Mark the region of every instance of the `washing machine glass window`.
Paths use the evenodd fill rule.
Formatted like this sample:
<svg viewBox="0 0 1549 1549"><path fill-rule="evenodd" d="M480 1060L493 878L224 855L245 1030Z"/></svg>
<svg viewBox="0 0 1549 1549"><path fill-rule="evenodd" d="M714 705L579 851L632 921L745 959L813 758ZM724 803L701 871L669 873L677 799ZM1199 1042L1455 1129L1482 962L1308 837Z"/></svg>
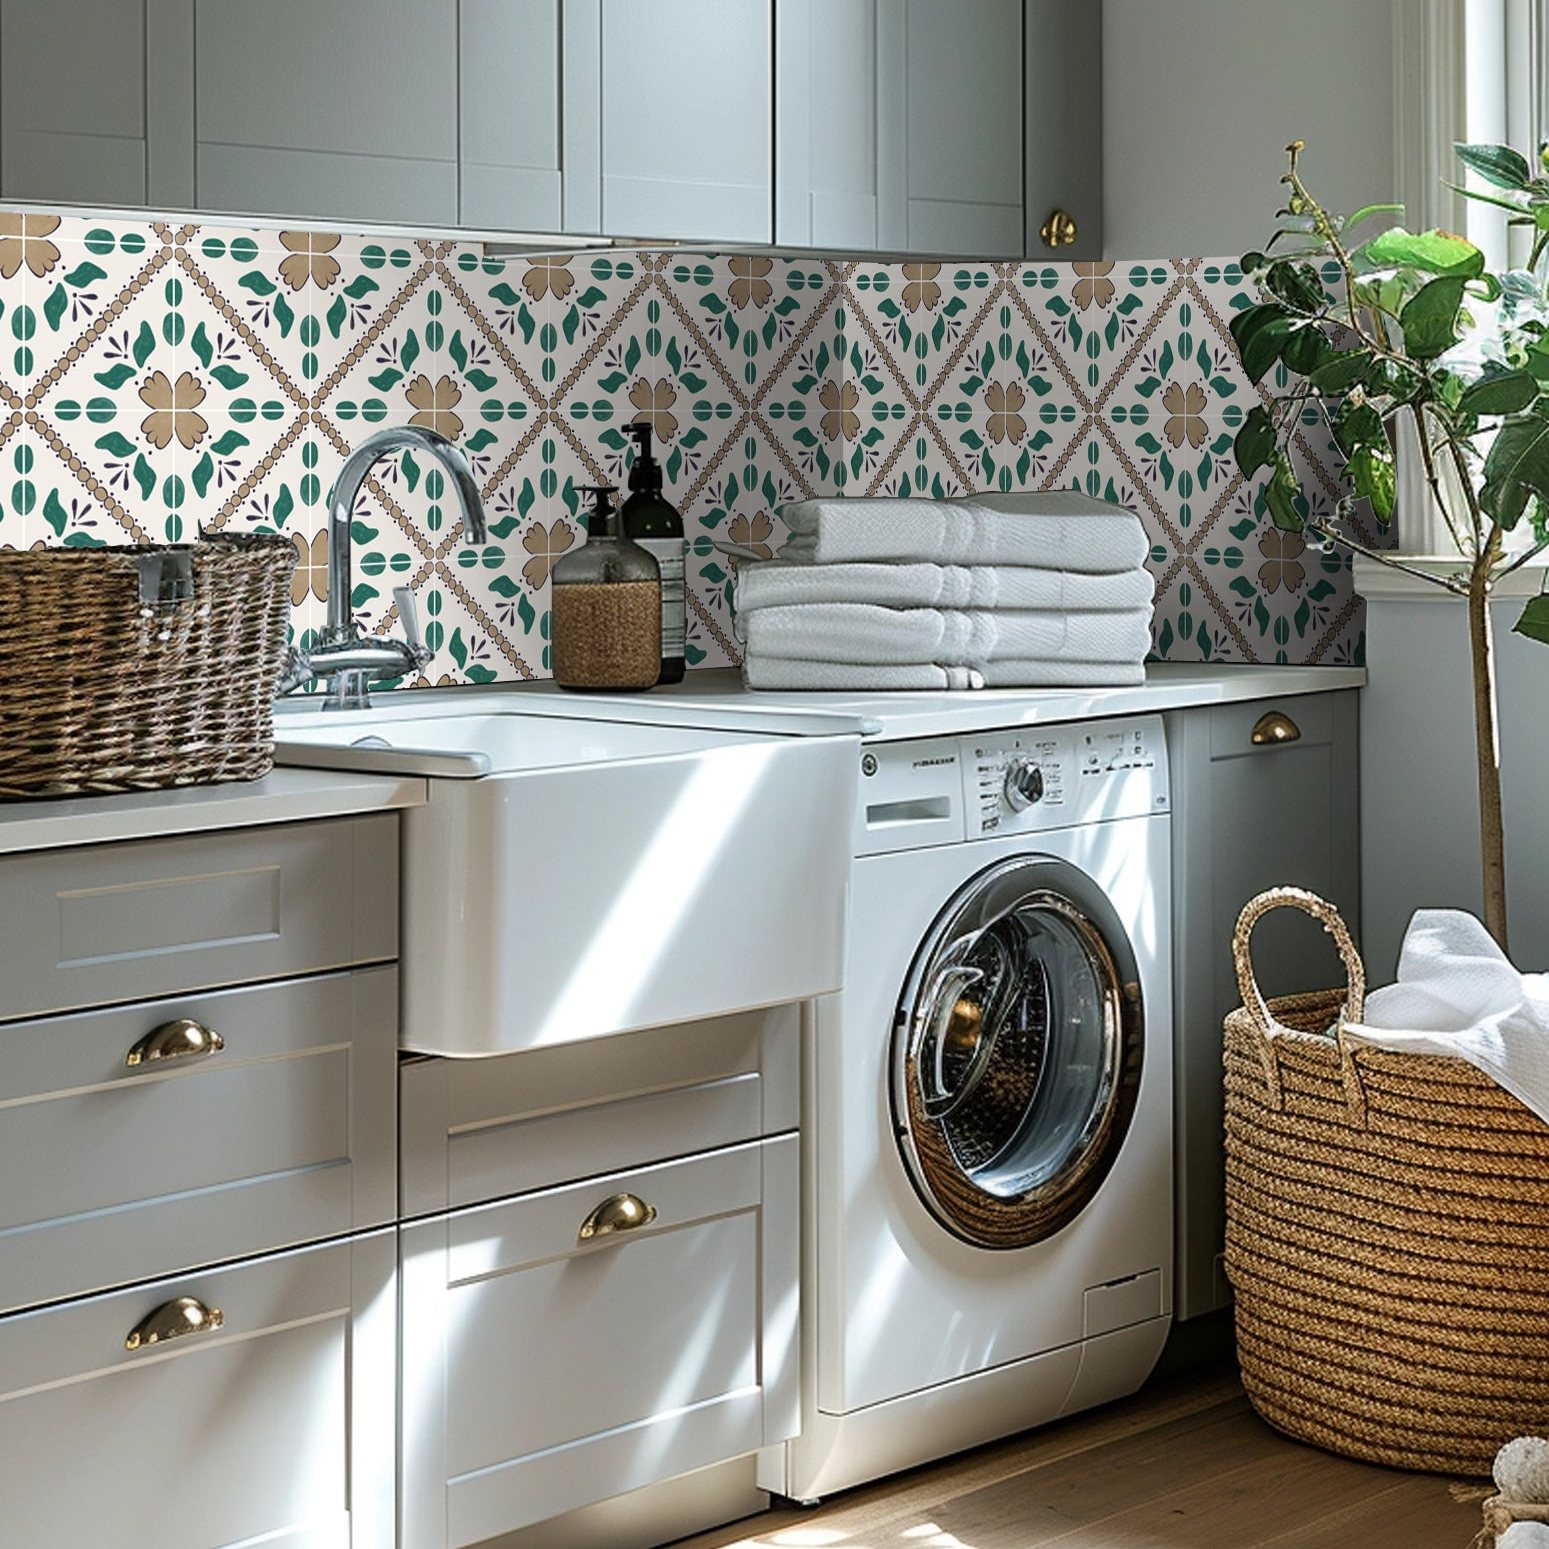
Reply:
<svg viewBox="0 0 1549 1549"><path fill-rule="evenodd" d="M1006 860L968 881L940 913L914 959L895 1016L891 1065L894 1124L910 1179L927 1207L956 1236L987 1248L1015 1248L1043 1241L1071 1221L1094 1196L1124 1140L1136 1102L1144 1042L1144 1017L1134 953L1110 903L1090 878L1064 861L1034 856Z"/></svg>

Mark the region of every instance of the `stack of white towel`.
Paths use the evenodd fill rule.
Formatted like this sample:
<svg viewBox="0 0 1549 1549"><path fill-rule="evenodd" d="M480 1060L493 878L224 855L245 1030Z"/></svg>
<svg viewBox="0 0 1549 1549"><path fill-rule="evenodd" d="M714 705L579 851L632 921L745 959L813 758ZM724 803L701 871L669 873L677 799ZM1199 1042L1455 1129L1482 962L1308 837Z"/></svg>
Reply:
<svg viewBox="0 0 1549 1549"><path fill-rule="evenodd" d="M1151 637L1152 578L1143 566L1148 547L1139 518L1120 508L1068 490L975 496L963 502L908 499L832 499L793 503L782 512L792 536L775 560L740 560L733 594L737 633L745 646L744 679L750 688L861 690L1116 686L1142 683Z"/></svg>

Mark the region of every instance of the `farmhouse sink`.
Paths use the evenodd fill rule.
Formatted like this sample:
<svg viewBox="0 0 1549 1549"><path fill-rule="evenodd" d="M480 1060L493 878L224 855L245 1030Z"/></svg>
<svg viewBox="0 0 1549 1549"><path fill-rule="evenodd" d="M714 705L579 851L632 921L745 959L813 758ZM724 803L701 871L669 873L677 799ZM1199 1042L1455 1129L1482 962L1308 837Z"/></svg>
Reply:
<svg viewBox="0 0 1549 1549"><path fill-rule="evenodd" d="M792 737L705 728L524 714L504 696L469 696L466 707L277 716L278 763L425 776L428 800L402 814L401 1046L452 1057L493 1055L797 1000L839 989L842 982L846 892L858 739L851 735Z"/></svg>

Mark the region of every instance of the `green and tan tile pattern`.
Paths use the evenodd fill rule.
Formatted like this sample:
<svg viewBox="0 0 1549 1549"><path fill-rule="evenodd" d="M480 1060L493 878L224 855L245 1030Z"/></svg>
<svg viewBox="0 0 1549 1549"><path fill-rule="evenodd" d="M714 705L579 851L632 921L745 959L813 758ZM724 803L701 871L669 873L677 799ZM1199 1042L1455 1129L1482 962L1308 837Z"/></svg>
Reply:
<svg viewBox="0 0 1549 1549"><path fill-rule="evenodd" d="M298 640L320 625L326 601L325 507L334 472L352 447L382 424L432 425L464 448L485 496L491 541L468 546L440 470L408 455L378 466L355 510L355 614L368 629L394 629L393 587L412 585L435 656L424 682L484 682L548 676L549 571L582 536L576 484L624 481L631 451L621 427L642 416L655 425L670 497L682 510L690 544L688 653L693 666L735 663L730 562L712 546L721 537L771 553L784 541L783 505L819 494L957 495L985 489L1079 487L1129 506L1146 523L1158 589L1154 650L1162 659L1347 663L1362 659L1364 619L1346 561L1272 529L1257 485L1236 475L1231 441L1255 395L1238 366L1226 322L1251 299L1234 264L1204 259L1149 263L879 263L639 252L500 260L470 244L0 213L0 547L183 540L198 527L276 530L296 544L292 623ZM1298 444L1314 508L1333 507L1339 457L1312 423Z"/></svg>

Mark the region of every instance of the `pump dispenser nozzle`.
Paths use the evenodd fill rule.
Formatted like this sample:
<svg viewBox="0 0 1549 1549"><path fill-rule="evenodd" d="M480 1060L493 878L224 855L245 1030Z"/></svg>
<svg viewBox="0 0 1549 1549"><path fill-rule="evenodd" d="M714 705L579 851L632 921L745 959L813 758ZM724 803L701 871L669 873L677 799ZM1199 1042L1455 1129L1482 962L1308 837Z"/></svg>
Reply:
<svg viewBox="0 0 1549 1549"><path fill-rule="evenodd" d="M649 421L634 421L624 427L624 432L635 440L637 448L636 456L628 473L628 485L631 492L660 492L663 487L662 468L654 457L652 448L653 430Z"/></svg>
<svg viewBox="0 0 1549 1549"><path fill-rule="evenodd" d="M630 494L619 511L620 530L649 550L659 563L662 588L662 661L659 681L666 684L681 681L685 666L686 610L684 582L685 544L681 516L663 494L663 470L652 452L653 428L649 420L637 420L622 427L636 441L637 451L628 475Z"/></svg>

